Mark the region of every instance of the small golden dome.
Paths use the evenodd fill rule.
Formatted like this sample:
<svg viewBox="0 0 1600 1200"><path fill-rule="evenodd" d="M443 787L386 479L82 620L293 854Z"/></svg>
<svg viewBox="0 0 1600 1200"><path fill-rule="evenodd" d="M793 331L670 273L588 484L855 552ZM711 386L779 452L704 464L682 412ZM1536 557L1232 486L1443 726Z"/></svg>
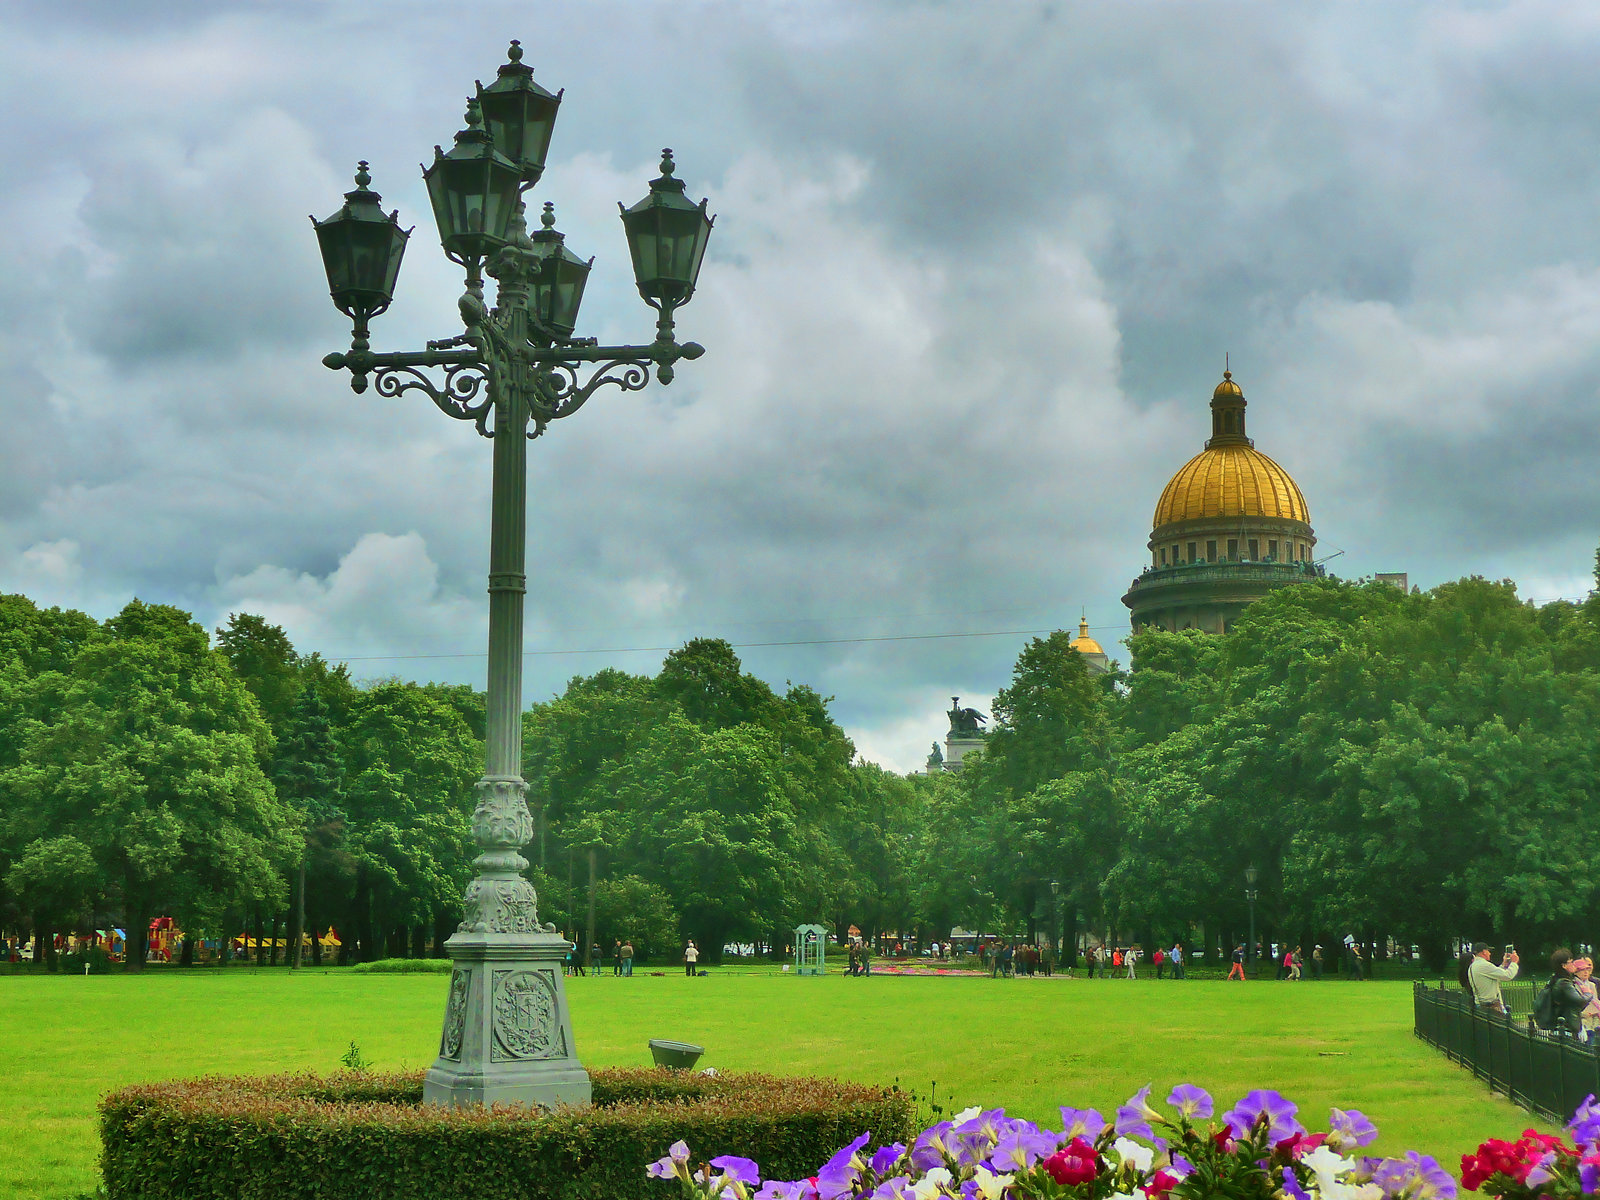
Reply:
<svg viewBox="0 0 1600 1200"><path fill-rule="evenodd" d="M1104 654L1103 648L1089 636L1087 623L1086 619L1081 619L1078 635L1069 643L1071 648L1081 653L1090 654L1095 653Z"/></svg>
<svg viewBox="0 0 1600 1200"><path fill-rule="evenodd" d="M1152 524L1156 529L1176 521L1253 516L1284 519L1310 524L1308 508L1303 494L1291 476L1271 458L1248 445L1234 444L1211 447L1194 457L1174 474L1159 499ZM1227 378L1217 390L1238 386Z"/></svg>
<svg viewBox="0 0 1600 1200"><path fill-rule="evenodd" d="M1242 390L1238 384L1234 382L1230 370L1225 370L1223 379L1214 390L1213 399L1218 399L1231 396L1243 397Z"/></svg>

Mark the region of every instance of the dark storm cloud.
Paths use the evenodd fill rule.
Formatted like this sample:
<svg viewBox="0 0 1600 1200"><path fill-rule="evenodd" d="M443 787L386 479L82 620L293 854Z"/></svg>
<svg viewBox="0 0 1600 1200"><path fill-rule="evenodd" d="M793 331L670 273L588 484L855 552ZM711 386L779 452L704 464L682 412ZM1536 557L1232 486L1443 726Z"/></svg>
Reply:
<svg viewBox="0 0 1600 1200"><path fill-rule="evenodd" d="M426 403L355 396L317 361L349 336L328 303L306 216L333 211L359 157L414 235L379 348L450 334L459 279L438 251L416 165L459 126L462 98L520 35L543 83L568 90L540 199L553 198L570 246L598 256L583 323L607 341L648 339L650 318L631 289L614 203L637 198L664 144L720 217L699 293L678 328L709 348L669 389L603 395L531 448L528 699L608 663L653 671L660 651L572 655L548 651L669 646L700 634L727 636L764 678L816 685L867 751L902 769L919 763L956 691L983 707L1007 677L1022 637L869 640L1073 626L1081 610L1114 655L1157 492L1208 434L1207 398L1230 351L1258 443L1302 482L1322 544L1345 574L1404 569L1425 586L1466 573L1518 577L1541 599L1586 588L1599 488L1590 465L1600 347L1599 17L1557 5L630 4L486 5L467 10L396 4L11 7L0 19L0 136L14 168L0 197L0 415L8 430L0 479L0 586L109 613L133 594L188 605L209 625L244 607L283 623L301 647L351 657L358 673L480 680L489 447Z"/></svg>

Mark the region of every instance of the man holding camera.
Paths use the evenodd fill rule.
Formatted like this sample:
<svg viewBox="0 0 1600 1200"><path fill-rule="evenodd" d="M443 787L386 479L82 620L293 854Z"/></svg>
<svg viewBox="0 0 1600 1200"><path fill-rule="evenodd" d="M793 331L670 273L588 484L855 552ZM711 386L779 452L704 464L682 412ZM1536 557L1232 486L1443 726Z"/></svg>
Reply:
<svg viewBox="0 0 1600 1200"><path fill-rule="evenodd" d="M1487 943L1477 942L1472 945L1473 959L1468 970L1468 980L1475 1002L1479 1008L1504 1014L1508 1012L1501 993L1501 983L1512 980L1517 976L1519 959L1514 947L1507 945L1499 967L1492 962L1490 948Z"/></svg>

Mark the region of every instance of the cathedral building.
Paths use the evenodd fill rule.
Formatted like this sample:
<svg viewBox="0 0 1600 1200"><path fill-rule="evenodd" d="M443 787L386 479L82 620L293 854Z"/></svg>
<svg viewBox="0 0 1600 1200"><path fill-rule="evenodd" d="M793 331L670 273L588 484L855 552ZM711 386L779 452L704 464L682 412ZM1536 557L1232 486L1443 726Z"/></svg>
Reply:
<svg viewBox="0 0 1600 1200"><path fill-rule="evenodd" d="M1172 631L1194 628L1211 633L1227 633L1245 607L1274 589L1323 575L1313 556L1316 542L1305 498L1292 477L1276 461L1256 449L1245 430L1246 398L1228 370L1211 398L1212 432L1202 451L1181 467L1166 486L1157 504L1149 544L1150 564L1122 596L1135 630L1152 626Z"/></svg>

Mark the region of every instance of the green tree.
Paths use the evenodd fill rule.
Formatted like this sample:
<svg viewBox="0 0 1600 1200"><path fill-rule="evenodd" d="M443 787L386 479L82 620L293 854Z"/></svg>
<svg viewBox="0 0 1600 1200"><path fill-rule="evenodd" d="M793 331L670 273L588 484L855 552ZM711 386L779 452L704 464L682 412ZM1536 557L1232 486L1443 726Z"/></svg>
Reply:
<svg viewBox="0 0 1600 1200"><path fill-rule="evenodd" d="M60 928L87 924L94 899L100 888L100 870L90 849L76 837L66 836L36 840L25 848L17 861L6 874L6 884L32 918L36 949L35 962L39 961L41 949L46 961L54 965L53 932Z"/></svg>
<svg viewBox="0 0 1600 1200"><path fill-rule="evenodd" d="M143 932L156 911L169 908L196 928L228 906L282 894L280 870L300 852L293 813L278 800L262 769L273 742L254 700L207 641L205 632L177 609L134 602L105 624L108 636L87 642L75 655L68 673L48 672L33 682L30 710L50 718L28 717L18 763L0 774L0 787L16 805L9 823L17 841L72 835L89 847L102 874L119 892L129 932L129 966L144 964Z"/></svg>
<svg viewBox="0 0 1600 1200"><path fill-rule="evenodd" d="M473 785L481 773L482 750L459 710L416 685L391 681L355 695L348 724L338 733L345 770L344 801L346 845L356 871L355 891L347 910L366 959L407 952L423 940L429 925L437 936L458 915L472 857L469 821L475 798Z"/></svg>
<svg viewBox="0 0 1600 1200"><path fill-rule="evenodd" d="M331 866L333 861L329 853L343 834L342 790L343 765L329 716L329 709L315 684L301 690L274 758L272 776L279 798L299 813L306 846L298 864L289 932L289 963L297 969L301 964L301 948L306 919L307 880L310 861L316 859L320 865Z"/></svg>
<svg viewBox="0 0 1600 1200"><path fill-rule="evenodd" d="M258 614L231 613L226 625L216 630L217 647L227 659L237 676L250 691L276 736L281 737L288 726L302 685L296 652L283 628L269 623Z"/></svg>

